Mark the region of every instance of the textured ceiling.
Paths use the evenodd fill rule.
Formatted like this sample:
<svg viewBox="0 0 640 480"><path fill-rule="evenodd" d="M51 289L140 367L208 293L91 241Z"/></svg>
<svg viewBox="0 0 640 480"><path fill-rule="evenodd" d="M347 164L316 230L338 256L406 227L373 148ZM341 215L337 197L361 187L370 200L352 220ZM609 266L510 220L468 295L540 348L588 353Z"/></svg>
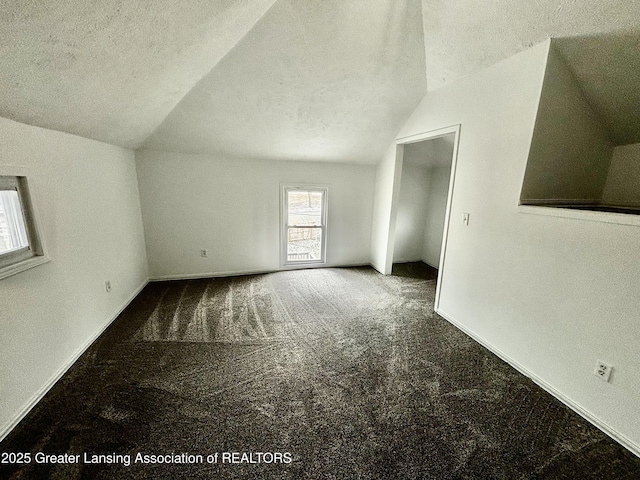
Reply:
<svg viewBox="0 0 640 480"><path fill-rule="evenodd" d="M554 43L573 72L591 105L600 115L615 144L640 143L640 0L423 0L423 18L428 89L433 90L512 55L550 37L558 38Z"/></svg>
<svg viewBox="0 0 640 480"><path fill-rule="evenodd" d="M435 167L450 166L452 162L453 148L454 146L455 134L451 133L444 136L405 145L404 148L403 162L411 165L415 165L425 167Z"/></svg>
<svg viewBox="0 0 640 480"><path fill-rule="evenodd" d="M0 8L0 115L25 123L50 128L129 147L137 147L159 125L175 106L192 88L253 26L276 0L156 0L152 2L121 0L65 0L53 1L27 0L1 0Z"/></svg>
<svg viewBox="0 0 640 480"><path fill-rule="evenodd" d="M640 1L635 0L423 0L423 16L428 85L429 91L438 88L445 84L495 63L550 37L560 37L591 36L616 32L638 32L640 28Z"/></svg>
<svg viewBox="0 0 640 480"><path fill-rule="evenodd" d="M598 113L602 122L609 132L612 142L616 145L640 143L640 33L630 33L621 32L609 34L556 39L553 43L555 49L564 57L593 109Z"/></svg>
<svg viewBox="0 0 640 480"><path fill-rule="evenodd" d="M246 37L189 93L143 146L150 149L177 150L196 153L219 152L238 157L302 160L344 161L375 164L426 92L426 87L420 2L415 0L365 0L356 2L340 0L309 1L279 0Z"/></svg>
<svg viewBox="0 0 640 480"><path fill-rule="evenodd" d="M125 146L248 157L363 162L373 163L381 157L400 127L425 93L510 56L549 37L561 37L556 44L617 143L638 142L640 102L639 69L640 1L634 0L194 0L157 0L148 3L119 0L3 0L0 4L0 116Z"/></svg>

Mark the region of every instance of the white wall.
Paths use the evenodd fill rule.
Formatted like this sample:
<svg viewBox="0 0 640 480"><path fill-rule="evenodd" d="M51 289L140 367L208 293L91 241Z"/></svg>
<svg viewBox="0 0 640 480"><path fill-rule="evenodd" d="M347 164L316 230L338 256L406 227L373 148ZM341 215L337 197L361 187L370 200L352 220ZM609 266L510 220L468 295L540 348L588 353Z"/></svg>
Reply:
<svg viewBox="0 0 640 480"><path fill-rule="evenodd" d="M147 268L133 151L71 135L25 125L0 118L0 173L9 171L8 165L27 170L29 186L38 216L40 233L51 261L0 281L0 438L10 429L21 414L50 384L107 324L146 282ZM107 295L104 280L111 280L113 290Z"/></svg>
<svg viewBox="0 0 640 480"><path fill-rule="evenodd" d="M404 150L396 219L393 263L422 261L438 269L445 221L445 215L453 150L454 133L447 136L404 145Z"/></svg>
<svg viewBox="0 0 640 480"><path fill-rule="evenodd" d="M421 257L424 262L438 269L439 267L445 221L446 206L448 196L451 166L448 166L434 166L429 169L429 192L425 208L424 239ZM452 150L449 153L449 160L451 160Z"/></svg>
<svg viewBox="0 0 640 480"><path fill-rule="evenodd" d="M375 191L373 211L371 238L371 256L370 260L372 267L382 273L391 274L395 239L393 233L395 229L395 217L390 216L395 204L399 199L401 168L402 162L396 162L396 156L402 154L402 147L397 147L394 143L389 148L384 156L377 166L375 181Z"/></svg>
<svg viewBox="0 0 640 480"><path fill-rule="evenodd" d="M428 202L430 178L430 169L425 165L421 165L411 162L408 149L406 149L402 168L400 193L397 212L393 261L398 263L407 262L421 261L423 256L426 222L426 214Z"/></svg>
<svg viewBox="0 0 640 480"><path fill-rule="evenodd" d="M280 270L280 183L322 184L329 186L327 266L369 264L375 166L307 162L287 162L217 158L201 155L179 154L143 150L136 152L139 185L150 273L152 278L186 277ZM199 256L202 249L210 251L207 258Z"/></svg>
<svg viewBox="0 0 640 480"><path fill-rule="evenodd" d="M608 134L599 118L588 103L580 87L561 56L551 47L549 54L534 132L529 155L522 195L523 202L541 200L551 203L598 203L602 195L613 150Z"/></svg>
<svg viewBox="0 0 640 480"><path fill-rule="evenodd" d="M614 151L605 186L602 199L603 203L611 205L640 207L640 143L616 147Z"/></svg>
<svg viewBox="0 0 640 480"><path fill-rule="evenodd" d="M542 84L549 43L545 42L482 71L428 94L399 134L399 138L459 123L461 128L455 184L451 208L452 217L441 286L439 312L481 341L603 427L639 454L640 450L640 370L638 312L640 308L640 265L636 260L640 245L640 227L556 216L527 214L518 205ZM597 358L614 365L614 373L611 383L602 382L592 374ZM464 226L460 220L464 211L470 213L470 226Z"/></svg>

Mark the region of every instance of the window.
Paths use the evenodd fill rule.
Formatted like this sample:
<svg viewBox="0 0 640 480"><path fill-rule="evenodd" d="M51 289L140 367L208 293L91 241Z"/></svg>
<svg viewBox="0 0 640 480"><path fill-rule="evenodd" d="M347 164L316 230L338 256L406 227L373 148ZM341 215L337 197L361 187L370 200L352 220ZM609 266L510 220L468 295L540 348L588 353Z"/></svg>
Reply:
<svg viewBox="0 0 640 480"><path fill-rule="evenodd" d="M28 189L26 177L22 176L0 176L0 279L43 263L49 260L44 255L41 243L37 233L34 215Z"/></svg>
<svg viewBox="0 0 640 480"><path fill-rule="evenodd" d="M282 255L284 265L312 264L325 263L326 239L327 197L327 187L309 186L283 186L282 199L283 208L282 223Z"/></svg>

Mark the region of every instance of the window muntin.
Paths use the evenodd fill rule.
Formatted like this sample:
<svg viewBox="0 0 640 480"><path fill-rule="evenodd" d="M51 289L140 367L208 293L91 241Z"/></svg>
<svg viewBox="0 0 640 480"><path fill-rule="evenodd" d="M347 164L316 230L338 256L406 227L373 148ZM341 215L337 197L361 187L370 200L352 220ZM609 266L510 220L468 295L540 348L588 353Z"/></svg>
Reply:
<svg viewBox="0 0 640 480"><path fill-rule="evenodd" d="M284 265L325 263L326 239L327 188L314 186L283 186L283 251Z"/></svg>
<svg viewBox="0 0 640 480"><path fill-rule="evenodd" d="M33 210L28 188L26 177L22 176L16 176L0 175L0 279L48 261L44 255L41 242L37 232Z"/></svg>

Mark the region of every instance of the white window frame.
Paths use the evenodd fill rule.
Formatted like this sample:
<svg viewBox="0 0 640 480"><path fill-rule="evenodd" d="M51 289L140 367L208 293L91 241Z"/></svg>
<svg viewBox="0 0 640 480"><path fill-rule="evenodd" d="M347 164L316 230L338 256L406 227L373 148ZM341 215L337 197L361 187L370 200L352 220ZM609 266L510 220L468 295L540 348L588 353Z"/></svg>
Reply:
<svg viewBox="0 0 640 480"><path fill-rule="evenodd" d="M281 266L284 268L307 267L312 266L321 266L327 263L326 253L327 237L328 201L328 197L329 187L325 185L309 184L281 184L281 234L280 238L281 250ZM289 261L287 253L288 241L288 228L296 228L296 226L288 224L288 191L297 191L321 192L323 197L322 201L321 224L312 228L321 228L321 258L316 260L297 260ZM297 228L308 228L311 226L300 226Z"/></svg>
<svg viewBox="0 0 640 480"><path fill-rule="evenodd" d="M24 225L28 241L28 246L0 254L0 279L16 274L49 261L49 258L45 254L44 246L37 227L35 210L30 193L26 175L22 174L12 174L15 172L6 172L2 169L0 172L0 190L12 190L17 192L22 212Z"/></svg>

